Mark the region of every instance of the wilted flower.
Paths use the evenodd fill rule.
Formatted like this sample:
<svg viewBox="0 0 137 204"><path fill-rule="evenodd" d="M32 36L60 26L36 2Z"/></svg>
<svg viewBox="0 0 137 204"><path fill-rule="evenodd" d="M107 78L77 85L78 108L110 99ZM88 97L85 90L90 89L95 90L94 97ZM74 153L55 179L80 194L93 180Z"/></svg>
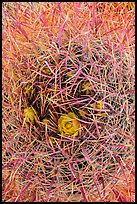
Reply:
<svg viewBox="0 0 137 204"><path fill-rule="evenodd" d="M69 112L68 114L65 114L60 117L58 121L58 130L62 136L76 136L78 135L78 131L80 126L80 124L76 116L73 112Z"/></svg>

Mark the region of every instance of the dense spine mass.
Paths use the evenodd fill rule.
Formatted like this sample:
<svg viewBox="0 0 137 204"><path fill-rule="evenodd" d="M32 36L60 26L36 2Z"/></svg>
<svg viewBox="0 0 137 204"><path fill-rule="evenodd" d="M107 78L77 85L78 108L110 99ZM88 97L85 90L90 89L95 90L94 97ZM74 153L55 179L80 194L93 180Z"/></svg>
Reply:
<svg viewBox="0 0 137 204"><path fill-rule="evenodd" d="M134 156L135 139L134 134L135 127L134 122L134 84L135 80L134 65L134 37L135 11L133 2L61 2L4 2L2 7L3 13L2 23L3 27L3 41L2 48L3 52L2 103L3 118L2 125L3 142L2 147L2 160L3 164L2 183L3 200L7 202L60 202L83 201L92 202L96 201L109 202L117 201L126 202L134 201Z"/></svg>

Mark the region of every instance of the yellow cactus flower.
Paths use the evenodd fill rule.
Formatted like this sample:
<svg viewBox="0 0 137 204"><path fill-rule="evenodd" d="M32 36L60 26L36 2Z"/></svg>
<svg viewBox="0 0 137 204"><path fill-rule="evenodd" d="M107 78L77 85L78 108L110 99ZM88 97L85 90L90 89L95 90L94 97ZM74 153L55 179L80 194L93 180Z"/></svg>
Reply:
<svg viewBox="0 0 137 204"><path fill-rule="evenodd" d="M25 88L24 87L24 92L25 96L28 95L29 96L32 90L31 84L27 84Z"/></svg>
<svg viewBox="0 0 137 204"><path fill-rule="evenodd" d="M98 101L90 105L92 107L96 109L103 109L103 104L101 100L99 101Z"/></svg>
<svg viewBox="0 0 137 204"><path fill-rule="evenodd" d="M42 70L45 74L50 75L51 73L51 72L49 68L47 67L46 67Z"/></svg>
<svg viewBox="0 0 137 204"><path fill-rule="evenodd" d="M96 106L97 109L103 109L103 105L102 101L97 101L95 106Z"/></svg>
<svg viewBox="0 0 137 204"><path fill-rule="evenodd" d="M104 108L103 103L101 100L98 101L90 105L92 107L96 109L103 109ZM107 115L107 113L105 113L98 111L96 115L106 117Z"/></svg>
<svg viewBox="0 0 137 204"><path fill-rule="evenodd" d="M45 124L47 124L49 120L46 118L45 118L41 121Z"/></svg>
<svg viewBox="0 0 137 204"><path fill-rule="evenodd" d="M92 89L91 84L88 80L85 80L82 84L81 89L82 87L82 92L85 92L85 94L90 94L94 95L94 90Z"/></svg>
<svg viewBox="0 0 137 204"><path fill-rule="evenodd" d="M69 78L73 76L76 72L77 71L71 71L71 73L67 73L67 77L69 77Z"/></svg>
<svg viewBox="0 0 137 204"><path fill-rule="evenodd" d="M74 136L74 137L78 135L78 131L80 127L80 124L77 117L76 116L73 112L69 112L68 114L65 114L60 117L58 121L58 129L59 133L63 136Z"/></svg>
<svg viewBox="0 0 137 204"><path fill-rule="evenodd" d="M24 116L26 120L26 122L33 123L36 115L35 116L35 112L34 108L30 107L26 108L24 110Z"/></svg>

